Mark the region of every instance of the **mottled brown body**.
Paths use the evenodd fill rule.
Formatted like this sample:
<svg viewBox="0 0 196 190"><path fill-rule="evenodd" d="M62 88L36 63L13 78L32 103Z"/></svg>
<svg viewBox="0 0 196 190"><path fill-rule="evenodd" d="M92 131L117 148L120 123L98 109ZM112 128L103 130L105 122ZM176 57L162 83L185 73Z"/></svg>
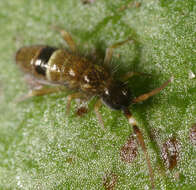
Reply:
<svg viewBox="0 0 196 190"><path fill-rule="evenodd" d="M102 66L93 63L89 60L85 58L70 52L64 49L59 49L51 47L45 46L31 46L27 47L23 47L17 52L16 57L16 62L21 68L25 72L35 77L36 79L54 84L65 85L72 89L77 89L90 94L101 94L104 89L107 85L112 79L110 73Z"/></svg>

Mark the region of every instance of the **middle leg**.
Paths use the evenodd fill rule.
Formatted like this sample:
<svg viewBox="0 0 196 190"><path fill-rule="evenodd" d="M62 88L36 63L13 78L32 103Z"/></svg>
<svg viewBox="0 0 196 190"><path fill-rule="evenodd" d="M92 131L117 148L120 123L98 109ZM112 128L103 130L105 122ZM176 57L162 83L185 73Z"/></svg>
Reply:
<svg viewBox="0 0 196 190"><path fill-rule="evenodd" d="M98 99L95 104L94 106L94 110L97 118L99 122L99 123L102 127L104 130L104 123L101 115L99 111L99 110L102 105L102 103L100 99Z"/></svg>
<svg viewBox="0 0 196 190"><path fill-rule="evenodd" d="M74 99L78 99L76 98L81 99L87 100L87 96L84 95L84 94L80 92L75 92L77 93L70 94L67 98L67 100L66 113L69 114L71 105L71 101Z"/></svg>
<svg viewBox="0 0 196 190"><path fill-rule="evenodd" d="M133 39L129 38L128 39L121 42L119 42L115 44L114 44L106 49L106 51L104 61L104 66L105 64L108 68L111 61L113 53L113 51L116 47L117 48L122 45L131 40Z"/></svg>

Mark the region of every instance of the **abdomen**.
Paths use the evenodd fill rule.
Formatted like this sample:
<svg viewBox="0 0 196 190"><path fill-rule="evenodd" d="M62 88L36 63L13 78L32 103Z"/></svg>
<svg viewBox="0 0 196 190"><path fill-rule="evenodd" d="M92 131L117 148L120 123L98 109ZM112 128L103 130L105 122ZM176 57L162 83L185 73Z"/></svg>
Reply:
<svg viewBox="0 0 196 190"><path fill-rule="evenodd" d="M16 56L16 62L25 73L31 74L39 79L39 78L44 79L48 78L46 76L48 66L48 62L52 55L56 50L56 48L44 46L30 46L28 47L23 47L17 51Z"/></svg>
<svg viewBox="0 0 196 190"><path fill-rule="evenodd" d="M67 85L71 88L76 88L80 87L80 77L85 70L89 67L90 62L89 62L84 58L82 58L67 51L63 49L58 49L53 47L45 46L30 46L28 47L21 47L16 54L16 62L21 68L24 72L30 74L36 78L37 79L42 81L44 80L50 83L63 85Z"/></svg>
<svg viewBox="0 0 196 190"><path fill-rule="evenodd" d="M21 68L24 72L30 74L35 78L43 82L43 84L48 83L52 84L65 85L70 88L74 88L85 92L86 93L90 93L97 94L104 89L107 82L111 77L104 67L95 64L88 60L84 57L71 53L64 49L58 49L53 47L45 46L30 46L28 47L22 47L16 54L16 62Z"/></svg>

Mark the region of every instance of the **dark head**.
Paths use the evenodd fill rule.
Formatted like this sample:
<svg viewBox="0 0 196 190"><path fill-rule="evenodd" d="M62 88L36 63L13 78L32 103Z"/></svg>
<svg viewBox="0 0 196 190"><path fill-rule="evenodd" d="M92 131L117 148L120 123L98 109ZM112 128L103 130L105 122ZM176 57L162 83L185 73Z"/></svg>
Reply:
<svg viewBox="0 0 196 190"><path fill-rule="evenodd" d="M105 88L103 93L101 97L103 102L111 108L114 109L119 110L123 110L128 107L131 103L131 97L132 97L131 93L125 84L119 81L116 81L112 83L106 88Z"/></svg>

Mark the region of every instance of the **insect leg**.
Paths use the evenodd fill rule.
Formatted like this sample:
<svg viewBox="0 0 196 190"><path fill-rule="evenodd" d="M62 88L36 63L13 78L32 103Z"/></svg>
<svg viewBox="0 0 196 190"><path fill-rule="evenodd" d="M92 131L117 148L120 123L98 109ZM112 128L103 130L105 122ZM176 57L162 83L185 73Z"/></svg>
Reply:
<svg viewBox="0 0 196 190"><path fill-rule="evenodd" d="M77 93L70 94L67 98L67 104L66 109L66 113L69 114L70 110L71 102L72 100L77 98L82 99L86 99L86 98L83 93L79 92L75 92Z"/></svg>
<svg viewBox="0 0 196 190"><path fill-rule="evenodd" d="M126 81L132 77L138 75L144 75L151 76L148 74L139 72L135 72L131 71L132 72L127 72L127 73L119 79L122 81Z"/></svg>
<svg viewBox="0 0 196 190"><path fill-rule="evenodd" d="M17 99L16 102L20 102L25 100L34 96L42 96L48 94L55 93L63 90L63 88L59 87L54 87L50 88L42 87L43 88L31 90L25 95Z"/></svg>
<svg viewBox="0 0 196 190"><path fill-rule="evenodd" d="M101 107L102 103L100 99L98 99L94 106L94 110L97 118L99 122L99 123L102 127L104 130L104 125L102 117L99 111L100 107Z"/></svg>
<svg viewBox="0 0 196 190"><path fill-rule="evenodd" d="M43 85L40 81L36 80L35 79L33 76L27 74L25 75L24 76L24 80L27 84L30 89L39 89L43 87Z"/></svg>
<svg viewBox="0 0 196 190"><path fill-rule="evenodd" d="M62 29L61 28L57 26L53 26L53 28L59 32L64 40L65 40L69 47L73 52L75 52L77 48L76 45L71 36L66 30Z"/></svg>
<svg viewBox="0 0 196 190"><path fill-rule="evenodd" d="M151 165L150 158L148 154L147 149L145 144L143 135L141 131L140 130L137 125L134 126L133 124L133 128L135 135L136 133L137 139L144 153L146 160L149 171L149 173L151 180L152 187L154 190L154 177L153 170Z"/></svg>
<svg viewBox="0 0 196 190"><path fill-rule="evenodd" d="M113 51L116 47L117 48L127 42L131 40L131 38L128 38L128 39L121 42L119 42L115 44L114 44L106 49L106 51L104 61L104 65L109 66L110 63L112 58Z"/></svg>
<svg viewBox="0 0 196 190"><path fill-rule="evenodd" d="M151 165L150 158L148 154L148 152L145 144L143 135L138 126L136 121L129 110L125 108L124 113L127 118L130 125L132 125L133 129L134 132L137 138L137 140L143 151L145 156L149 172L150 177L151 179L152 189L154 189L154 177L153 170Z"/></svg>
<svg viewBox="0 0 196 190"><path fill-rule="evenodd" d="M139 96L134 99L133 98L133 103L136 103L141 102L145 100L146 100L152 96L153 96L158 93L164 88L171 82L171 79L170 79L167 81L162 85L158 88L155 89L150 92L143 94Z"/></svg>

